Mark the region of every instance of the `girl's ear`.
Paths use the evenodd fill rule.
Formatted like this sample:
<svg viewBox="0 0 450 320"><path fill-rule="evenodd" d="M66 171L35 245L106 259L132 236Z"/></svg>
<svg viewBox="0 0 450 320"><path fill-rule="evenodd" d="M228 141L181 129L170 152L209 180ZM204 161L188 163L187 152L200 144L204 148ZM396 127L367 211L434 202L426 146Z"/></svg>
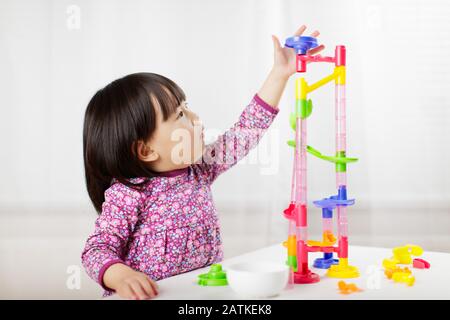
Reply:
<svg viewBox="0 0 450 320"><path fill-rule="evenodd" d="M159 154L148 145L148 144L141 140L138 141L134 143L137 143L136 149L137 155L140 161L147 162L151 162L155 161L159 158Z"/></svg>

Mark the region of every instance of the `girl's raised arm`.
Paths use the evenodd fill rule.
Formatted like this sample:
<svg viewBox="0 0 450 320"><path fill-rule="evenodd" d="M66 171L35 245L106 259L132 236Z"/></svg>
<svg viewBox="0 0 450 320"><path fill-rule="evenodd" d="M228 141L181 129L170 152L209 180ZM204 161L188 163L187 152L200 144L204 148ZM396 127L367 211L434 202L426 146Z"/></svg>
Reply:
<svg viewBox="0 0 450 320"><path fill-rule="evenodd" d="M256 93L249 105L244 110L241 114L237 122L228 130L224 134L220 135L216 141L206 146L200 165L195 163L194 168L198 169L201 175L206 176L207 181L211 183L221 174L233 166L248 154L250 150L256 146L273 121L279 109L267 103Z"/></svg>

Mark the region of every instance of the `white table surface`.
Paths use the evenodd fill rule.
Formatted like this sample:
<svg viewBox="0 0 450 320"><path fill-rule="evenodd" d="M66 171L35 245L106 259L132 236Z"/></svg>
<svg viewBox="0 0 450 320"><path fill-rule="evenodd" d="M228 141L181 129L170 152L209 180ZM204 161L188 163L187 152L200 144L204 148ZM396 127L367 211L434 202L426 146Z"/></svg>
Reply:
<svg viewBox="0 0 450 320"><path fill-rule="evenodd" d="M386 278L381 265L383 259L392 257L392 249L371 247L349 246L349 260L350 264L358 267L361 274L359 278L343 279L344 281L354 283L364 291L346 295L340 294L337 288L337 284L340 279L328 278L325 274L326 270L310 268L321 276L320 282L313 284L295 284L292 289L287 287L280 295L269 299L283 299L287 300L294 299L302 300L311 299L339 299L343 300L354 299L450 299L450 254L446 253L432 252L425 251L421 257L431 263L431 269L420 269L410 268L416 280L412 288L403 283L396 283ZM175 299L184 300L219 300L223 299L238 300L243 299L235 294L229 286L217 287L205 287L197 285L197 275L208 272L210 267L206 267L158 281L160 293L156 299L169 300ZM222 261L221 263L225 271L230 264L243 261L273 261L284 263L286 259L286 249L280 244L267 247ZM321 257L322 253L311 253L309 257L310 265L316 257ZM116 294L106 299L121 299Z"/></svg>

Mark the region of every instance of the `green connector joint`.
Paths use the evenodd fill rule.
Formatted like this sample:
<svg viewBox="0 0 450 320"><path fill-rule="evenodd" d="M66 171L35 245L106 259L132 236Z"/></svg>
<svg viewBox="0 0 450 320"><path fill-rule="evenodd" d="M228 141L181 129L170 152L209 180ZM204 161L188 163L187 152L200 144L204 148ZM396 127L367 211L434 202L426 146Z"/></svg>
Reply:
<svg viewBox="0 0 450 320"><path fill-rule="evenodd" d="M306 100L304 99L300 99L296 100L296 115L300 115L301 119L304 119L308 117L312 112L312 103L311 99ZM292 121L291 123L291 128L292 126Z"/></svg>
<svg viewBox="0 0 450 320"><path fill-rule="evenodd" d="M286 261L286 265L288 265L288 266L293 268L296 273L297 271L297 260L296 256L288 256L288 260Z"/></svg>
<svg viewBox="0 0 450 320"><path fill-rule="evenodd" d="M346 172L346 163L342 162L336 162L336 172ZM336 158L346 158L346 154L345 151L338 151L340 152L336 152Z"/></svg>

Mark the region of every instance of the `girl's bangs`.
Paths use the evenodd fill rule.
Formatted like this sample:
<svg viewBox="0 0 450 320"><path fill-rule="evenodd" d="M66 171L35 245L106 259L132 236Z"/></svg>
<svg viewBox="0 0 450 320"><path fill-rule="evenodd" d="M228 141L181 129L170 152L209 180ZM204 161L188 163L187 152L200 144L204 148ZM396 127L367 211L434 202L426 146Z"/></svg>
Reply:
<svg viewBox="0 0 450 320"><path fill-rule="evenodd" d="M170 81L164 81L164 83L159 83L156 87L151 90L152 99L156 100L160 107L162 112L164 121L166 121L169 116L176 112L177 109L186 98L185 94L179 86L169 80Z"/></svg>

